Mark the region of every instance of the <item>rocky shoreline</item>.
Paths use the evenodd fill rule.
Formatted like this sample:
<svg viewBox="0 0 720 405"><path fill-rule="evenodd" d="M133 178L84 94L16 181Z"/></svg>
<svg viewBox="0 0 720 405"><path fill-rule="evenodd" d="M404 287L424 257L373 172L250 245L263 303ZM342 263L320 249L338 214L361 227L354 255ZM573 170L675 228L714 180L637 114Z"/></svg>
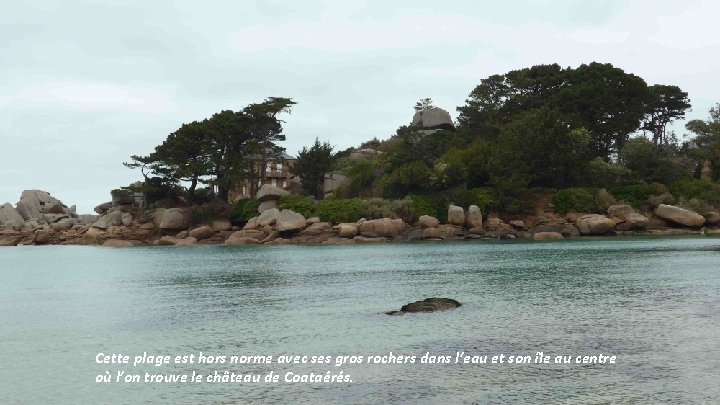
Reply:
<svg viewBox="0 0 720 405"><path fill-rule="evenodd" d="M300 214L286 209L280 210L271 204L265 204L258 216L251 219L242 227L233 226L229 220L222 219L195 224L190 208L175 208L141 211L134 207L132 198L119 197L95 208L98 215L77 215L74 208L66 206L46 192L37 190L25 190L15 208L8 203L0 206L0 246L45 245L96 245L110 247L218 245L254 245L309 244L338 245L395 242L431 241L493 240L502 239L558 240L572 237L595 236L645 236L720 235L720 214L713 212L704 216L679 207L660 205L652 212L639 213L627 205L614 205L608 208L606 215L573 213L562 216L549 212L523 216L502 218L495 216L484 218L479 208L473 205L466 209L451 205L448 210L448 222L443 224L436 218L424 215L411 225L397 218L362 219L353 223L336 223L324 222L319 218L305 218Z"/></svg>

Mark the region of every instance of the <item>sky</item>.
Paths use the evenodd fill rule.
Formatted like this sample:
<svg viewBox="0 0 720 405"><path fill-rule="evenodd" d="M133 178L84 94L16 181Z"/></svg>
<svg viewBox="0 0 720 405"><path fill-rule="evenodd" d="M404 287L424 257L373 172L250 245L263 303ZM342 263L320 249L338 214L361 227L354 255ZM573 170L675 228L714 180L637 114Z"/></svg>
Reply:
<svg viewBox="0 0 720 405"><path fill-rule="evenodd" d="M610 63L651 83L677 85L689 94L693 107L687 119L707 119L710 107L720 101L720 1L543 0L503 1L274 1L163 1L16 0L3 5L0 22L0 203L16 203L23 189L44 189L82 213L91 213L93 207L110 199L110 190L142 179L142 175L121 165L132 155L147 155L182 123L200 120L226 108L236 110L269 97L289 97L298 103L289 115L284 115L287 153L294 154L317 137L341 150L372 138L387 139L400 126L411 122L415 101L427 97L456 117L456 110L482 78L538 64L557 63L566 68L592 62ZM679 135L686 133L681 122L674 126Z"/></svg>

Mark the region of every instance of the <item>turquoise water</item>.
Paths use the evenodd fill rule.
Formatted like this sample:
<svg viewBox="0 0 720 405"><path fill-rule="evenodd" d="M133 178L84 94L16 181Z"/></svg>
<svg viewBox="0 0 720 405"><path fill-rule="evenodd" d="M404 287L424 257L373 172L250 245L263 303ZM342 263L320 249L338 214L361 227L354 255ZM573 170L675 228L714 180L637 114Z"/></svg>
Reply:
<svg viewBox="0 0 720 405"><path fill-rule="evenodd" d="M117 249L61 246L0 248L0 403L231 403L256 402L365 403L718 403L720 386L720 238L677 238L673 239L588 239L547 243L528 242L376 245L372 246L294 246L159 248ZM325 356L406 354L418 356L415 364L371 365L245 364L138 366L95 363L98 353L138 354L187 355L201 351L206 355L321 355ZM95 378L106 371L139 374L210 373L214 370L265 375L271 370L280 374L280 383L98 383ZM534 355L538 350L550 355L616 355L616 364L419 364L424 353L455 357L457 350L473 355ZM464 303L461 308L441 313L388 316L381 313L429 296L452 297ZM336 374L341 370L352 379L352 383L281 383L286 372Z"/></svg>

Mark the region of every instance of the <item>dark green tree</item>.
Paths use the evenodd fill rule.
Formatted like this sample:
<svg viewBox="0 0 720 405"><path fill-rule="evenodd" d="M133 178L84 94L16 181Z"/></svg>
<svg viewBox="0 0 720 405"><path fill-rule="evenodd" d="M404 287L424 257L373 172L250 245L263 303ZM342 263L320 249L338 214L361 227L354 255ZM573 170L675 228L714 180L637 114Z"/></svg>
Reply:
<svg viewBox="0 0 720 405"><path fill-rule="evenodd" d="M323 185L325 173L330 172L335 162L335 160L332 152L333 148L328 142L321 143L317 137L314 143L310 148L305 147L299 152L296 163L289 169L295 174L299 176L302 184L302 189L310 195L318 199L322 199L324 195Z"/></svg>
<svg viewBox="0 0 720 405"><path fill-rule="evenodd" d="M691 105L687 92L683 92L678 86L664 85L653 85L648 88L648 96L644 103L644 116L641 129L652 133L652 140L654 145L667 144L666 133L666 127L672 121L684 118L686 111L690 109Z"/></svg>
<svg viewBox="0 0 720 405"><path fill-rule="evenodd" d="M684 145L684 151L695 163L694 177L699 178L706 161L710 164L711 173L710 174L713 181L720 181L720 103L710 109L710 117L707 121L699 120L692 120L686 124L686 129L690 131L695 137Z"/></svg>

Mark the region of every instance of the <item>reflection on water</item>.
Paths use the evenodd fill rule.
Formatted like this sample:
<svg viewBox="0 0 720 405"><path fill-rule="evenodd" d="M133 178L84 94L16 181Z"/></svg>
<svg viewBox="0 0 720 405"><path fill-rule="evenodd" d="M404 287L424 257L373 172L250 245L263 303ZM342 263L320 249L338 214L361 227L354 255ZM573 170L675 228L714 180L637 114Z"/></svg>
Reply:
<svg viewBox="0 0 720 405"><path fill-rule="evenodd" d="M0 390L11 403L144 402L288 402L386 403L490 402L679 403L713 402L720 394L716 381L720 371L720 239L702 238L669 239L600 239L544 243L510 242L360 246L317 246L157 248L109 249L81 247L43 247L0 249L0 363L14 365L0 370ZM394 353L455 355L456 350L478 355L507 354L533 355L538 350L552 355L611 354L619 357L616 365L386 365L382 366L354 365L341 368L356 382L344 385L100 385L93 378L108 367L94 364L94 355L100 352L251 354L361 355ZM457 298L464 306L450 312L389 317L381 313L430 295ZM267 373L270 369L312 372L338 371L332 366L297 366L237 365L220 371ZM164 372L192 372L193 366L169 365ZM59 376L33 383L30 377L39 372ZM195 365L195 369L208 373L215 368Z"/></svg>

